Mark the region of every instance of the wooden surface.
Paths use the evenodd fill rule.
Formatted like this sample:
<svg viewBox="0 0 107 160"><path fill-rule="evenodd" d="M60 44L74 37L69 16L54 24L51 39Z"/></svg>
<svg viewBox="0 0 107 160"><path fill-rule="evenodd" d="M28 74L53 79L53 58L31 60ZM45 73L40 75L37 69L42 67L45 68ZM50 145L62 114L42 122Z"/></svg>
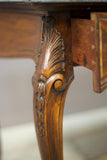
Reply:
<svg viewBox="0 0 107 160"><path fill-rule="evenodd" d="M34 95L34 116L39 146L42 160L62 160L63 158L63 154L62 133L62 129L63 111L66 93L69 85L72 82L73 78L73 67L71 53L71 43L70 45L71 39L71 26L70 26L66 16L62 15L61 16L57 15L58 16L54 19L45 19L43 27L43 37L41 52L39 56L39 59L37 69L33 77Z"/></svg>
<svg viewBox="0 0 107 160"><path fill-rule="evenodd" d="M96 65L95 69L93 73L94 79L94 89L96 92L100 92L104 90L107 86L107 13L93 13L92 16L92 20L94 20L96 25L96 30L95 28L96 34Z"/></svg>
<svg viewBox="0 0 107 160"><path fill-rule="evenodd" d="M40 49L41 30L42 26L42 20L41 22L42 16L37 14L39 13L29 13L18 12L20 13L15 12L12 10L7 10L3 9L5 10L0 10L0 57L17 57L32 58L36 61L37 60L37 56Z"/></svg>
<svg viewBox="0 0 107 160"><path fill-rule="evenodd" d="M102 42L100 42L101 47L100 54L100 63L101 77L102 79L106 77L107 75L107 21L106 20L102 20L102 22L100 22L100 37Z"/></svg>
<svg viewBox="0 0 107 160"><path fill-rule="evenodd" d="M73 63L86 67L92 70L94 74L94 89L96 92L100 92L107 87L107 52L106 54L107 46L107 13L96 13L92 14L92 21L90 18L90 11L95 10L101 9L101 4L89 4L91 5L82 4L82 6L69 4L54 4L52 7L52 4L20 4L12 3L11 5L7 3L6 4L2 3L0 7L0 51L0 57L21 57L32 58L36 63L36 70L34 74L32 79L34 90L34 118L38 141L39 146L42 160L63 160L62 124L63 118L63 112L65 99L68 88L74 77L73 70ZM104 9L106 9L107 5L103 5Z"/></svg>
<svg viewBox="0 0 107 160"><path fill-rule="evenodd" d="M53 12L60 12L65 11L76 12L77 16L78 14L78 19L80 15L81 17L81 13L82 15L84 11L89 14L91 13L89 12L95 11L93 12L98 11L107 11L107 2L103 3L99 2L94 2L88 3L90 2L84 3L85 2L81 3L77 2L72 3L68 2L70 3L57 3L59 2L55 3L29 3L30 1L28 2L10 2L12 3L8 2L0 2L0 8L10 8L16 10L14 11L19 10L25 10L29 11L27 10L33 11L31 10L36 11L44 11L48 12L46 11ZM84 14L85 16L85 13Z"/></svg>
<svg viewBox="0 0 107 160"><path fill-rule="evenodd" d="M22 2L26 3L24 2L35 3L39 3L37 2L42 3L47 3L45 2L50 3L56 3L54 2L59 3L69 3L67 2L71 3L75 3L74 2L78 3L78 2L82 3L87 2L97 2L95 3L102 2L106 2L106 0L29 0L31 1L25 0L8 0L8 2ZM1 2L5 2L5 0L0 0Z"/></svg>
<svg viewBox="0 0 107 160"><path fill-rule="evenodd" d="M73 62L79 65L83 66L92 70L94 69L95 63L96 50L95 49L96 46L95 41L95 23L93 21L86 19L71 19L71 23L72 37L72 48Z"/></svg>

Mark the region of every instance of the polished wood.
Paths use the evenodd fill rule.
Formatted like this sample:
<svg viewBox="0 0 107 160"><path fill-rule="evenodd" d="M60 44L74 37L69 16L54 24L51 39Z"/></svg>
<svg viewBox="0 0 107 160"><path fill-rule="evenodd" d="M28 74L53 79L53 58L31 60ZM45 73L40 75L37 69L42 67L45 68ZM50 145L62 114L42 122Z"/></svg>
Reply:
<svg viewBox="0 0 107 160"><path fill-rule="evenodd" d="M73 62L77 64L85 67L91 70L94 70L96 54L96 50L95 47L96 49L95 38L95 23L93 21L86 19L71 19L71 23L72 37L72 50Z"/></svg>
<svg viewBox="0 0 107 160"><path fill-rule="evenodd" d="M96 34L96 66L93 73L94 81L94 90L97 92L102 92L106 87L107 89L107 13L92 13L92 20L95 22L96 26L95 30Z"/></svg>
<svg viewBox="0 0 107 160"><path fill-rule="evenodd" d="M0 10L0 57L16 57L31 58L35 61L36 61L38 57L37 56L40 49L41 30L42 26L42 15L39 14L34 12L34 13L27 14L27 12L15 12L12 10L7 10L3 9L5 10Z"/></svg>
<svg viewBox="0 0 107 160"><path fill-rule="evenodd" d="M62 130L63 114L64 104L68 88L74 77L73 67L77 65L83 66L93 71L94 89L96 92L100 92L107 87L107 52L106 54L107 46L107 13L93 13L90 19L91 11L98 11L103 10L107 11L107 3L66 3L44 3L40 4L40 3L35 4L29 3L1 3L0 8L0 57L7 58L21 57L24 58L32 58L35 62L35 66L36 70L33 76L32 80L34 91L33 105L34 115L34 119L38 142L42 160L63 160L63 134Z"/></svg>
<svg viewBox="0 0 107 160"><path fill-rule="evenodd" d="M88 2L90 3L86 2L72 2L74 3L68 2L54 2L54 1L49 3L45 2L47 3L38 3L40 2L36 3L30 3L31 1L27 2L29 3L25 2L27 3L21 2L0 2L0 8L4 9L8 8L13 9L16 11L16 10L20 10L35 11L35 10L41 12L41 11L56 12L66 12L68 11L73 13L75 12L78 17L79 18L83 13L84 15L84 11L86 11L86 14L90 14L90 12L95 11L93 12L102 11L107 11L107 2Z"/></svg>
<svg viewBox="0 0 107 160"><path fill-rule="evenodd" d="M56 26L54 20L53 22L48 19L44 21L43 31L42 44L41 52L39 56L39 60L38 64L37 69L33 77L34 95L34 116L39 146L42 160L62 160L63 158L62 134L62 127L63 111L65 98L67 91L69 85L73 79L73 67L71 59L71 47L70 40L71 38L70 33L71 31L69 23L68 23L64 20L67 20L61 16L62 17L56 18Z"/></svg>

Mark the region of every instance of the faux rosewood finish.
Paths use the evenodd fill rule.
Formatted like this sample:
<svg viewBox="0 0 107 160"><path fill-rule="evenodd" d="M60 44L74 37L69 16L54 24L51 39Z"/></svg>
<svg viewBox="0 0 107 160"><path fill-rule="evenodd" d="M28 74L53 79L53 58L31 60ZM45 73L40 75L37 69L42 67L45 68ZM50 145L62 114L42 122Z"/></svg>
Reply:
<svg viewBox="0 0 107 160"><path fill-rule="evenodd" d="M41 51L39 55L39 59L37 67L37 71L35 73L33 77L34 95L34 120L35 118L36 129L41 156L42 160L62 160L63 158L62 137L62 128L63 110L66 93L69 85L73 79L73 71L71 57L71 49L70 43L67 42L70 41L71 36L70 35L71 31L70 27L66 21L65 22L65 17L57 17L57 18L53 20L49 18L44 19L43 26L43 35L41 45ZM64 40L69 39L66 41Z"/></svg>
<svg viewBox="0 0 107 160"><path fill-rule="evenodd" d="M96 27L95 29L96 33L96 65L93 73L94 79L94 89L96 92L100 92L104 90L106 87L107 89L107 13L93 13L92 16L92 20L95 21Z"/></svg>

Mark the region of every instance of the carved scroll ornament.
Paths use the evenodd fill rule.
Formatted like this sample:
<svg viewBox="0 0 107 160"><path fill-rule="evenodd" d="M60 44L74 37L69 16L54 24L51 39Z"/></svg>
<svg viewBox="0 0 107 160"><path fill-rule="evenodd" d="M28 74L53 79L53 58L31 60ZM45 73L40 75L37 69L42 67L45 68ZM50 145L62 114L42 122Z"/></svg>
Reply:
<svg viewBox="0 0 107 160"><path fill-rule="evenodd" d="M35 101L36 115L36 126L37 134L40 136L44 136L48 133L46 133L47 123L46 113L47 111L47 105L49 98L51 90L53 90L53 92L63 92L66 87L67 83L67 78L65 72L66 68L65 55L65 48L63 40L61 36L61 33L57 31L58 30L54 27L47 28L49 29L45 29L45 32L43 33L41 49L41 53L39 54L39 58L37 67L37 71L35 73L33 77L33 81L36 103ZM70 79L73 78L73 74L72 74Z"/></svg>

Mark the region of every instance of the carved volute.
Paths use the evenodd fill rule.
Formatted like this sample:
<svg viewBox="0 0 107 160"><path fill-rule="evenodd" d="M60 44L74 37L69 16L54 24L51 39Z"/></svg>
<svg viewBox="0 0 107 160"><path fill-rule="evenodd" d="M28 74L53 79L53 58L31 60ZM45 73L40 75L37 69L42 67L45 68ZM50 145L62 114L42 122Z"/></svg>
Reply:
<svg viewBox="0 0 107 160"><path fill-rule="evenodd" d="M71 59L70 60L69 56L71 57L71 50L69 50L70 46L69 44L65 43L63 38L68 38L69 40L69 36L67 37L66 33L67 31L67 35L70 28L67 23L63 20L61 21L68 30L67 30L63 32L63 28L59 32L60 24L60 19L56 26L51 24L47 18L43 23L43 30L41 46L41 50L39 54L39 61L37 65L37 69L33 77L34 93L34 117L36 126L36 130L38 138L40 149L42 153L42 159L50 159L51 155L54 159L59 160L59 157L53 156L51 154L51 149L56 148L57 152L61 152L58 156L62 157L62 123L63 109L66 92L69 85L73 78L72 62L70 63ZM46 158L44 158L44 155L42 149L42 143L47 149L49 145L50 146L50 150L45 154ZM54 141L55 135L56 134L58 134L56 138L57 140L55 146L51 146L51 142ZM49 134L52 133L52 135Z"/></svg>

